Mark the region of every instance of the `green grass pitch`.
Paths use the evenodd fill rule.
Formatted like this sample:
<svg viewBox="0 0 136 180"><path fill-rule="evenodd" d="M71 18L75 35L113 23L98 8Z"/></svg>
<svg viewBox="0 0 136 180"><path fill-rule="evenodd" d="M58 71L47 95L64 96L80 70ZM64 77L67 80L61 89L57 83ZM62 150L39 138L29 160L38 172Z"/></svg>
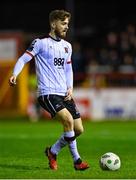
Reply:
<svg viewBox="0 0 136 180"><path fill-rule="evenodd" d="M67 147L62 150L58 156L58 162L59 168L57 171L53 171L48 168L48 163L47 159L44 155L44 148L49 145L55 142L60 135L63 130L61 125L58 121L52 120L50 121L42 120L36 123L32 123L23 119L19 119L15 121L11 120L11 121L5 119L4 121L0 121L0 179L10 179L8 178L16 179L103 179L136 179L136 121L127 121L123 122L119 121L91 122L83 122L85 131L77 140L78 144L78 148L82 158L90 164L90 168L85 171L74 171L72 159L69 151ZM120 170L116 171L105 171L101 170L99 166L99 162L100 156L107 152L113 152L119 155L121 159L122 164Z"/></svg>

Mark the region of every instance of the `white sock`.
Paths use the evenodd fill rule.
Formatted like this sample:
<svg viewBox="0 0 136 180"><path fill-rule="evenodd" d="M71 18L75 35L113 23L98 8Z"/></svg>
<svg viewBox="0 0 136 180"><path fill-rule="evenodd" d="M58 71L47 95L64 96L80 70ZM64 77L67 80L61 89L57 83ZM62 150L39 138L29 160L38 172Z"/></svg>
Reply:
<svg viewBox="0 0 136 180"><path fill-rule="evenodd" d="M80 156L77 149L77 144L76 139L72 141L69 141L69 148L73 158L74 162L78 160L80 157ZM75 136L75 132L73 131L68 131L70 132L65 132L64 135L64 137L66 137L70 138Z"/></svg>
<svg viewBox="0 0 136 180"><path fill-rule="evenodd" d="M56 143L52 145L51 150L52 153L57 155L63 147L65 147L68 143L69 142L65 141L64 137L64 133L56 142Z"/></svg>
<svg viewBox="0 0 136 180"><path fill-rule="evenodd" d="M52 153L58 155L58 154L62 148L66 146L68 144L69 146L70 151L73 158L74 162L80 158L80 156L77 149L77 144L76 139L72 141L71 141L68 143L69 142L65 140L64 137L65 137L69 138L74 137L75 134L74 131L67 131L69 132L64 132L64 134L60 137L61 138L57 140L55 144L52 145L51 150Z"/></svg>
<svg viewBox="0 0 136 180"><path fill-rule="evenodd" d="M73 158L74 162L76 162L80 157L80 156L77 149L77 145L76 138L75 140L70 142L69 144L69 148Z"/></svg>

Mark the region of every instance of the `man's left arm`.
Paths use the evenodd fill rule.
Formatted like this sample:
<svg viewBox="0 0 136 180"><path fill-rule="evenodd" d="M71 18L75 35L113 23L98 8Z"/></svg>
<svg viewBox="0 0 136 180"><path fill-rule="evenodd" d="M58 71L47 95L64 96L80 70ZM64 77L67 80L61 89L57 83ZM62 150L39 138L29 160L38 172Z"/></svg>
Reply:
<svg viewBox="0 0 136 180"><path fill-rule="evenodd" d="M73 72L72 65L71 56L72 52L70 52L69 58L66 63L66 76L67 90L67 95L65 99L66 100L70 100L72 98L73 90Z"/></svg>

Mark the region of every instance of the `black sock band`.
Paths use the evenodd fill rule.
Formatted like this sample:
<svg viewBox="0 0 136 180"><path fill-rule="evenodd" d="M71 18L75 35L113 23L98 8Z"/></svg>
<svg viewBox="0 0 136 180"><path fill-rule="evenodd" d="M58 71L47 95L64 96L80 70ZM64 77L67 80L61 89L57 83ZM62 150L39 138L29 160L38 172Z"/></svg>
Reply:
<svg viewBox="0 0 136 180"><path fill-rule="evenodd" d="M64 136L65 141L69 142L68 143L75 140L75 136L71 137L66 137Z"/></svg>

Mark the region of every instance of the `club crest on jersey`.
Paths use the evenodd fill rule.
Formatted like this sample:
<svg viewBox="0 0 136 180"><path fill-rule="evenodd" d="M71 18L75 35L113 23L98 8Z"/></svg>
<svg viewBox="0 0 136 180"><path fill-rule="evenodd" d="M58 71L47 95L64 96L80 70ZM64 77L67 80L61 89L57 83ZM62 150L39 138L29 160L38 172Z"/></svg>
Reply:
<svg viewBox="0 0 136 180"><path fill-rule="evenodd" d="M65 51L65 53L68 53L68 48L66 47L64 47Z"/></svg>

